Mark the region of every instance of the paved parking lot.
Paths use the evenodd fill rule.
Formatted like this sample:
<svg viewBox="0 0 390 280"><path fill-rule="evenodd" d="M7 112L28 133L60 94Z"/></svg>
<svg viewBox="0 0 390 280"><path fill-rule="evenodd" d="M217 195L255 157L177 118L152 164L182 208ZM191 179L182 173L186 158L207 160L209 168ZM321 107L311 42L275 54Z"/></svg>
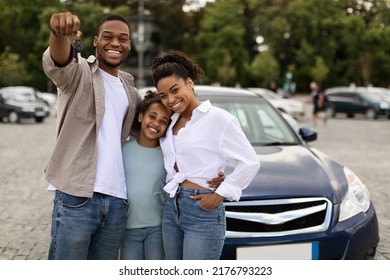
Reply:
<svg viewBox="0 0 390 280"><path fill-rule="evenodd" d="M44 167L54 145L55 133L55 117L49 117L44 123L38 124L31 122L16 124L0 123L0 260L39 260L46 259L49 241L50 227L51 197L46 191L46 183L43 176ZM329 120L325 126L320 122L317 128L319 139L312 144L349 167L364 181L369 188L378 213L381 239L378 249L377 259L390 259L390 214L388 210L390 198L389 184L390 180L389 172L390 162L390 120L367 121L362 118L350 119L342 118ZM302 120L300 124L311 126L309 115Z"/></svg>

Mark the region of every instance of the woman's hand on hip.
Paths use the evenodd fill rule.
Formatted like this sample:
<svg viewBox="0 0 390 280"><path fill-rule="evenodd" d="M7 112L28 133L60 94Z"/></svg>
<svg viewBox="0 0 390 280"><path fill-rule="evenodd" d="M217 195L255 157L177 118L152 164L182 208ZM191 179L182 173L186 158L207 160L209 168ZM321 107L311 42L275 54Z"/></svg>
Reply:
<svg viewBox="0 0 390 280"><path fill-rule="evenodd" d="M218 206L224 199L225 198L216 193L211 193L213 194L201 194L194 196L190 197L195 200L199 200L199 205L203 208L207 210L212 210L218 207Z"/></svg>

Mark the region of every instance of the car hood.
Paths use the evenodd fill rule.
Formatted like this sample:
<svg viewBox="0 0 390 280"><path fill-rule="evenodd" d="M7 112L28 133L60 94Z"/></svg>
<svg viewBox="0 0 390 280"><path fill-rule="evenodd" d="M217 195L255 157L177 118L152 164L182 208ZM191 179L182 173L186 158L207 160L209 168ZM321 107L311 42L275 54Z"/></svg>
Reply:
<svg viewBox="0 0 390 280"><path fill-rule="evenodd" d="M287 107L291 109L299 111L303 111L304 110L304 106L300 102L296 100L282 99L270 99L272 100L267 100L274 106L284 108L282 107Z"/></svg>
<svg viewBox="0 0 390 280"><path fill-rule="evenodd" d="M344 194L339 186L345 184L345 177L342 172L343 167L333 160L315 149L311 149L303 145L295 145L293 146L270 146L254 147L258 155L261 164L261 168L249 186L243 191L242 200L251 199L257 199L297 197L326 197L334 203L340 202Z"/></svg>

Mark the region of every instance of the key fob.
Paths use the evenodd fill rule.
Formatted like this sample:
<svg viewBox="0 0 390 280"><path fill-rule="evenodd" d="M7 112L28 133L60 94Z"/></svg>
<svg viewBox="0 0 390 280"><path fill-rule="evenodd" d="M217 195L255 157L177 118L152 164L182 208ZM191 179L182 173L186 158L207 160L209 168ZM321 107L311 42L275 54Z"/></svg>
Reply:
<svg viewBox="0 0 390 280"><path fill-rule="evenodd" d="M83 49L83 45L80 38L76 38L72 43L73 47L75 51L75 55L74 53L77 62L80 63L81 53L81 52Z"/></svg>

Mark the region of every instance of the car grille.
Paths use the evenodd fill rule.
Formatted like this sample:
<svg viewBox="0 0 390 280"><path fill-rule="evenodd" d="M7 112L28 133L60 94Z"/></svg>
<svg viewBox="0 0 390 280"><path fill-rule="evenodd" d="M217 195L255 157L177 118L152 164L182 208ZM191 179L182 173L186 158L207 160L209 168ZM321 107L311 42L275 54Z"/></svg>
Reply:
<svg viewBox="0 0 390 280"><path fill-rule="evenodd" d="M226 233L226 237L246 238L249 237L265 237L280 236L311 233L324 231L328 228L331 216L332 205L328 199L314 197L316 198L298 198L290 199L268 200L243 201L235 202L225 202L226 218L227 228Z"/></svg>

